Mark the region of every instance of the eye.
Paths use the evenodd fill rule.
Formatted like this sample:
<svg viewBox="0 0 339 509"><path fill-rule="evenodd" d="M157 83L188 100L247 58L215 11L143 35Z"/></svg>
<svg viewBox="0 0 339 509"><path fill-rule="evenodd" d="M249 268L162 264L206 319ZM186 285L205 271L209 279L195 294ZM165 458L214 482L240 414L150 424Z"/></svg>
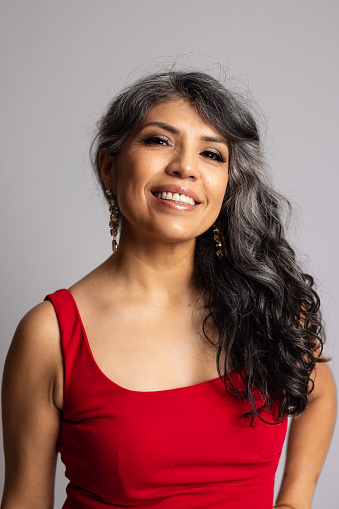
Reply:
<svg viewBox="0 0 339 509"><path fill-rule="evenodd" d="M156 144L161 145L167 145L169 144L169 140L167 137L163 136L151 136L149 137L148 137L143 140L146 145Z"/></svg>
<svg viewBox="0 0 339 509"><path fill-rule="evenodd" d="M210 159L221 162L222 163L226 162L223 156L219 152L210 150L206 150L201 153L201 154Z"/></svg>

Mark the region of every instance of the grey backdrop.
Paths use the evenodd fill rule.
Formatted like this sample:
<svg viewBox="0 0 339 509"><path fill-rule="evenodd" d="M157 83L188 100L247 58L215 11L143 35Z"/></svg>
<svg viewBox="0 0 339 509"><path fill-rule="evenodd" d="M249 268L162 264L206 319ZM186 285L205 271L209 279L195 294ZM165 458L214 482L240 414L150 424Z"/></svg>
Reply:
<svg viewBox="0 0 339 509"><path fill-rule="evenodd" d="M210 0L206 1L110 0L1 0L0 5L1 98L1 238L2 252L1 275L1 363L4 358L16 326L21 317L47 294L75 282L110 255L107 207L92 176L88 161L87 152L93 125L110 98L126 83L157 63L172 62L175 55L185 55L182 60L188 66L205 68L219 62L249 86L267 118L266 147L277 187L302 208L300 229L293 227L292 238L319 282L328 332L327 354L333 356L332 369L338 375L339 369L336 319L338 302L338 176L338 27L339 1ZM336 434L318 485L313 508L338 509L339 438ZM59 463L56 494L56 507L61 507L64 496L63 470ZM279 485L282 469L281 464L276 478Z"/></svg>

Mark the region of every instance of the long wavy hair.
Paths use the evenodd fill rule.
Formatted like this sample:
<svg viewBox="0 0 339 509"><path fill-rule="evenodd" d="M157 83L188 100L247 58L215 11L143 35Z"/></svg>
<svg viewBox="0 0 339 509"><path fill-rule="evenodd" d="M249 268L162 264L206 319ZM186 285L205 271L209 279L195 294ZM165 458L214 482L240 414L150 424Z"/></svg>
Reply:
<svg viewBox="0 0 339 509"><path fill-rule="evenodd" d="M306 409L308 396L314 387L311 375L317 362L323 362L321 355L324 341L319 298L314 288L314 278L303 272L296 259L295 253L285 237L283 219L285 210L289 208L289 202L272 188L269 182L257 122L246 104L214 77L202 72L170 71L148 75L122 91L110 104L98 124L97 133L91 145L91 161L104 192L105 186L100 177L99 156L100 150L105 147L112 158L118 157L126 139L152 106L168 100L184 99L190 102L202 118L216 128L229 142L230 153L229 180L217 223L224 239L227 256L220 258L216 255L213 227L209 229L196 239L194 276L205 297L206 316L203 323L203 331L206 339L212 343L206 331L211 320L218 332L217 363L218 373L228 393L247 399L250 404L250 415L261 417L263 410L278 406L278 418L300 414ZM229 365L241 375L241 386L237 385L227 371ZM260 391L260 404L254 395L255 391Z"/></svg>

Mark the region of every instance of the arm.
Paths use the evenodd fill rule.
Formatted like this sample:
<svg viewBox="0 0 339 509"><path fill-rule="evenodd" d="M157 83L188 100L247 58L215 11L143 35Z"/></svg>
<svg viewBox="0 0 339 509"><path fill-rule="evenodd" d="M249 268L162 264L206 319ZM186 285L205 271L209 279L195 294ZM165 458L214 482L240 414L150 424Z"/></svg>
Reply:
<svg viewBox="0 0 339 509"><path fill-rule="evenodd" d="M316 364L314 380L315 384L314 389L309 398L307 409L300 417L293 419L289 432L285 470L283 479L275 507L282 509L310 509L317 481L329 447L334 428L336 412L336 391L333 377L327 364Z"/></svg>
<svg viewBox="0 0 339 509"><path fill-rule="evenodd" d="M54 501L54 483L56 460L56 445L59 433L60 415L55 403L60 397L60 366L62 370L62 361L59 343L59 330L53 307L50 302L43 302L31 310L21 321L16 331L6 359L3 378L2 393L3 427L5 459L5 483L1 509L52 509Z"/></svg>

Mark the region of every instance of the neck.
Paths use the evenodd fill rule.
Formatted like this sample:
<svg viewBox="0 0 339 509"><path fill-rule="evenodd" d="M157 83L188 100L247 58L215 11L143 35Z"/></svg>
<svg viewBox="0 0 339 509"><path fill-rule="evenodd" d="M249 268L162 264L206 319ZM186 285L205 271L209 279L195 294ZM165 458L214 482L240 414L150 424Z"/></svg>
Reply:
<svg viewBox="0 0 339 509"><path fill-rule="evenodd" d="M198 297L200 293L194 282L194 260L195 238L181 243L167 242L154 240L146 242L139 238L121 235L118 251L108 259L107 266L114 282L119 281L119 287L132 296L143 295L145 299L150 299L159 305L179 305Z"/></svg>

